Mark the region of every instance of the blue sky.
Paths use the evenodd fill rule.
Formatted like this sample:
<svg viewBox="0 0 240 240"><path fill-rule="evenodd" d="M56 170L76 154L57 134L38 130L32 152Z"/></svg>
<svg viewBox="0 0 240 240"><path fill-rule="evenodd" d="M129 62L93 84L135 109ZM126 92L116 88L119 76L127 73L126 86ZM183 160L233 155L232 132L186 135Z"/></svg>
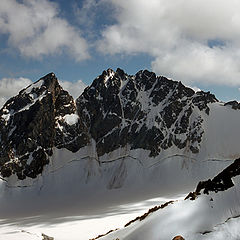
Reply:
<svg viewBox="0 0 240 240"><path fill-rule="evenodd" d="M120 67L130 74L134 74L141 69L148 69L154 71L158 74L177 80L181 80L186 85L213 92L220 100L227 101L233 99L240 100L240 22L240 1L214 0L191 0L147 0L67 0L0 0L0 103L26 85L31 82L50 72L54 72L65 85L77 90L84 86L78 83L80 79L86 84L90 84L95 77L100 74L104 69Z"/></svg>

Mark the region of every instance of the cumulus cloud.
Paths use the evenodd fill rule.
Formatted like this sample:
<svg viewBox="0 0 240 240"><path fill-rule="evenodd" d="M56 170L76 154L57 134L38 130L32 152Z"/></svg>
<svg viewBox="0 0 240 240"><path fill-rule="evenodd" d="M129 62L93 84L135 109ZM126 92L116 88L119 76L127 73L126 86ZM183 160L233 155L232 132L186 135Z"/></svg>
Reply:
<svg viewBox="0 0 240 240"><path fill-rule="evenodd" d="M106 26L110 22L113 20L111 13L113 8L111 4L109 4L108 0L85 0L81 1L75 1L73 4L73 11L74 15L77 25L81 28L82 32L86 35L88 40L88 44L93 47L95 47L95 43L97 38L98 40L101 36L101 32Z"/></svg>
<svg viewBox="0 0 240 240"><path fill-rule="evenodd" d="M76 2L74 5L74 13L77 19L79 24L87 27L90 28L95 24L97 9L101 4L103 2L100 2L96 0L84 0L81 7L80 8Z"/></svg>
<svg viewBox="0 0 240 240"><path fill-rule="evenodd" d="M124 0L120 1L110 0L105 0L114 6L115 10L114 14L116 22L111 25L106 27L102 33L102 38L98 43L98 50L104 53L113 54L127 54L146 53L155 58L152 64L153 70L160 74L163 74L188 84L197 83L197 82L236 86L240 85L240 13L240 2L236 0L231 1L223 0L214 0L210 1L204 0L151 0L147 1L143 0Z"/></svg>
<svg viewBox="0 0 240 240"><path fill-rule="evenodd" d="M0 108L2 107L7 100L13 96L17 95L19 91L31 84L32 82L31 80L26 78L21 77L19 78L4 78L0 79Z"/></svg>
<svg viewBox="0 0 240 240"><path fill-rule="evenodd" d="M0 33L8 35L8 41L9 45L14 47L19 50L22 55L25 56L35 58L53 54L60 54L64 51L71 55L78 61L80 61L89 58L87 43L81 35L79 30L70 25L67 21L59 16L59 10L57 5L47 0L24 0L20 2L16 0L0 0Z"/></svg>
<svg viewBox="0 0 240 240"><path fill-rule="evenodd" d="M214 84L227 85L240 85L240 55L236 57L236 54L233 49L210 48L201 44L193 44L189 43L187 46L183 46L173 50L171 50L163 55L160 56L156 56L155 60L152 62L152 66L155 71L164 75L170 75L171 78L183 80L187 84L191 84L194 82L202 82Z"/></svg>
<svg viewBox="0 0 240 240"><path fill-rule="evenodd" d="M64 89L70 93L70 95L72 95L74 99L75 99L81 95L81 94L87 86L85 83L80 80L79 80L75 82L63 81L59 81L60 84L63 88Z"/></svg>

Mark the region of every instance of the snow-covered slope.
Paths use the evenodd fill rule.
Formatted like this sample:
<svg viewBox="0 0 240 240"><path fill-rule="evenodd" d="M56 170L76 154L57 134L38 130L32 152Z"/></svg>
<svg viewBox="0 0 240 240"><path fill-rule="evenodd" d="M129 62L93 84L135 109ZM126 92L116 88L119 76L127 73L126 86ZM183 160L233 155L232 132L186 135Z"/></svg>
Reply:
<svg viewBox="0 0 240 240"><path fill-rule="evenodd" d="M85 206L107 206L130 201L158 196L175 195L191 191L199 181L213 176L230 164L239 156L240 112L235 103L224 104L216 99L212 94L204 92L195 92L179 82L160 77L148 71L140 71L134 76L127 75L120 68L115 72L109 69L96 78L91 86L87 87L81 96L74 102L72 97L60 86L54 74L47 75L9 100L0 111L0 170L2 177L0 184L0 217L15 216L25 216L35 214L51 213L64 215L64 211L74 215L90 210Z"/></svg>
<svg viewBox="0 0 240 240"><path fill-rule="evenodd" d="M118 239L125 240L141 240L145 239L154 240L165 240L172 239L176 236L181 236L185 239L208 240L223 240L227 239L232 240L236 240L240 238L240 230L239 226L240 222L240 180L239 176L240 172L240 159L239 159L214 178L205 182L201 182L196 189L196 192L190 193L188 197L184 200L173 201L159 207L156 207L150 210L148 214L145 214L125 225L125 227L99 238L102 240ZM230 181L232 184L228 185Z"/></svg>

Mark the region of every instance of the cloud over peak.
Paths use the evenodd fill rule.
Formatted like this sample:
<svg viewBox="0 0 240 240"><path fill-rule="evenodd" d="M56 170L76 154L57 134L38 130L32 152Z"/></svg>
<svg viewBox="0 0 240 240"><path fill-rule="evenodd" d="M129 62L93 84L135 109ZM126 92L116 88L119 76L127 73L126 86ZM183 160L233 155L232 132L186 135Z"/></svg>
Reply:
<svg viewBox="0 0 240 240"><path fill-rule="evenodd" d="M81 95L84 90L87 86L85 83L80 80L79 80L75 82L63 81L59 81L60 84L63 88L64 89L70 93L70 95L72 95L74 99L75 99Z"/></svg>
<svg viewBox="0 0 240 240"><path fill-rule="evenodd" d="M102 32L102 38L98 44L98 49L102 52L110 54L126 54L147 53L155 59L152 63L153 70L160 74L164 74L170 77L187 83L196 82L238 86L240 85L240 34L239 30L240 24L240 2L236 0L231 1L223 0L215 0L211 1L203 0L181 0L177 1L171 0L124 0L120 1L110 0L105 0L114 6L116 23L109 26Z"/></svg>

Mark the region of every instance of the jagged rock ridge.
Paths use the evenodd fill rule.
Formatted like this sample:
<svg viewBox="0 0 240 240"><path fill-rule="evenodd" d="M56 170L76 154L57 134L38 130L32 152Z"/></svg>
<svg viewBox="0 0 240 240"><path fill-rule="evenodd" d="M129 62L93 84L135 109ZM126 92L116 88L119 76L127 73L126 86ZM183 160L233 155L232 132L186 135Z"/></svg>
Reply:
<svg viewBox="0 0 240 240"><path fill-rule="evenodd" d="M15 173L20 180L29 177L34 178L43 171L44 165L48 164L51 157L53 148L66 148L72 152L76 152L93 141L96 145L97 156L101 156L118 148L129 145L132 150L140 148L149 150L151 157L157 156L162 150L175 146L181 149L187 147L192 153L198 153L203 135L202 119L201 114L209 114L208 103L217 102L216 97L208 92L195 92L191 89L184 86L181 82L173 81L146 70L140 71L134 76L127 75L123 70L119 69L115 72L109 68L93 81L92 85L86 88L82 95L75 102L68 92L62 89L53 73L47 75L28 87L20 91L18 95L8 100L0 111L0 172L3 177L8 177Z"/></svg>
<svg viewBox="0 0 240 240"><path fill-rule="evenodd" d="M82 95L77 100L77 106L78 114L82 116L92 137L96 142L97 151L100 156L107 152L110 152L120 147L124 147L128 144L134 149L141 148L150 150L150 156L155 156L159 154L162 149L166 149L174 145L181 149L188 145L192 153L198 153L203 131L201 124L202 120L201 115L197 112L202 111L209 115L209 108L207 104L218 100L211 93L199 92L195 93L192 89L186 87L180 82L170 80L164 77L157 77L154 72L144 71L139 71L135 76L129 76L120 69L115 72L111 68L95 79L92 85L86 88Z"/></svg>
<svg viewBox="0 0 240 240"><path fill-rule="evenodd" d="M196 200L197 196L201 194L201 192L204 194L209 194L209 192L214 192L216 193L220 191L225 191L234 186L233 178L240 175L240 158L238 158L231 164L222 171L216 176L212 179L209 179L205 181L200 181L197 186L195 191L194 192L190 192L186 198L187 199Z"/></svg>
<svg viewBox="0 0 240 240"><path fill-rule="evenodd" d="M49 159L52 154L52 148L59 145L68 148L68 144L64 145L63 142L68 142L75 138L77 132L80 127L75 130L74 126L66 123L65 119L75 115L76 107L73 99L59 84L54 74L50 73L33 84L20 91L18 95L8 100L0 111L0 136L1 140L0 151L0 156L1 176L8 177L13 174L17 174L19 179L24 179L26 176L34 178L43 171L43 166L49 163ZM70 150L74 150L72 146Z"/></svg>
<svg viewBox="0 0 240 240"><path fill-rule="evenodd" d="M236 101L231 101L224 104L226 106L231 106L232 108L232 109L236 110L240 110L240 103Z"/></svg>

